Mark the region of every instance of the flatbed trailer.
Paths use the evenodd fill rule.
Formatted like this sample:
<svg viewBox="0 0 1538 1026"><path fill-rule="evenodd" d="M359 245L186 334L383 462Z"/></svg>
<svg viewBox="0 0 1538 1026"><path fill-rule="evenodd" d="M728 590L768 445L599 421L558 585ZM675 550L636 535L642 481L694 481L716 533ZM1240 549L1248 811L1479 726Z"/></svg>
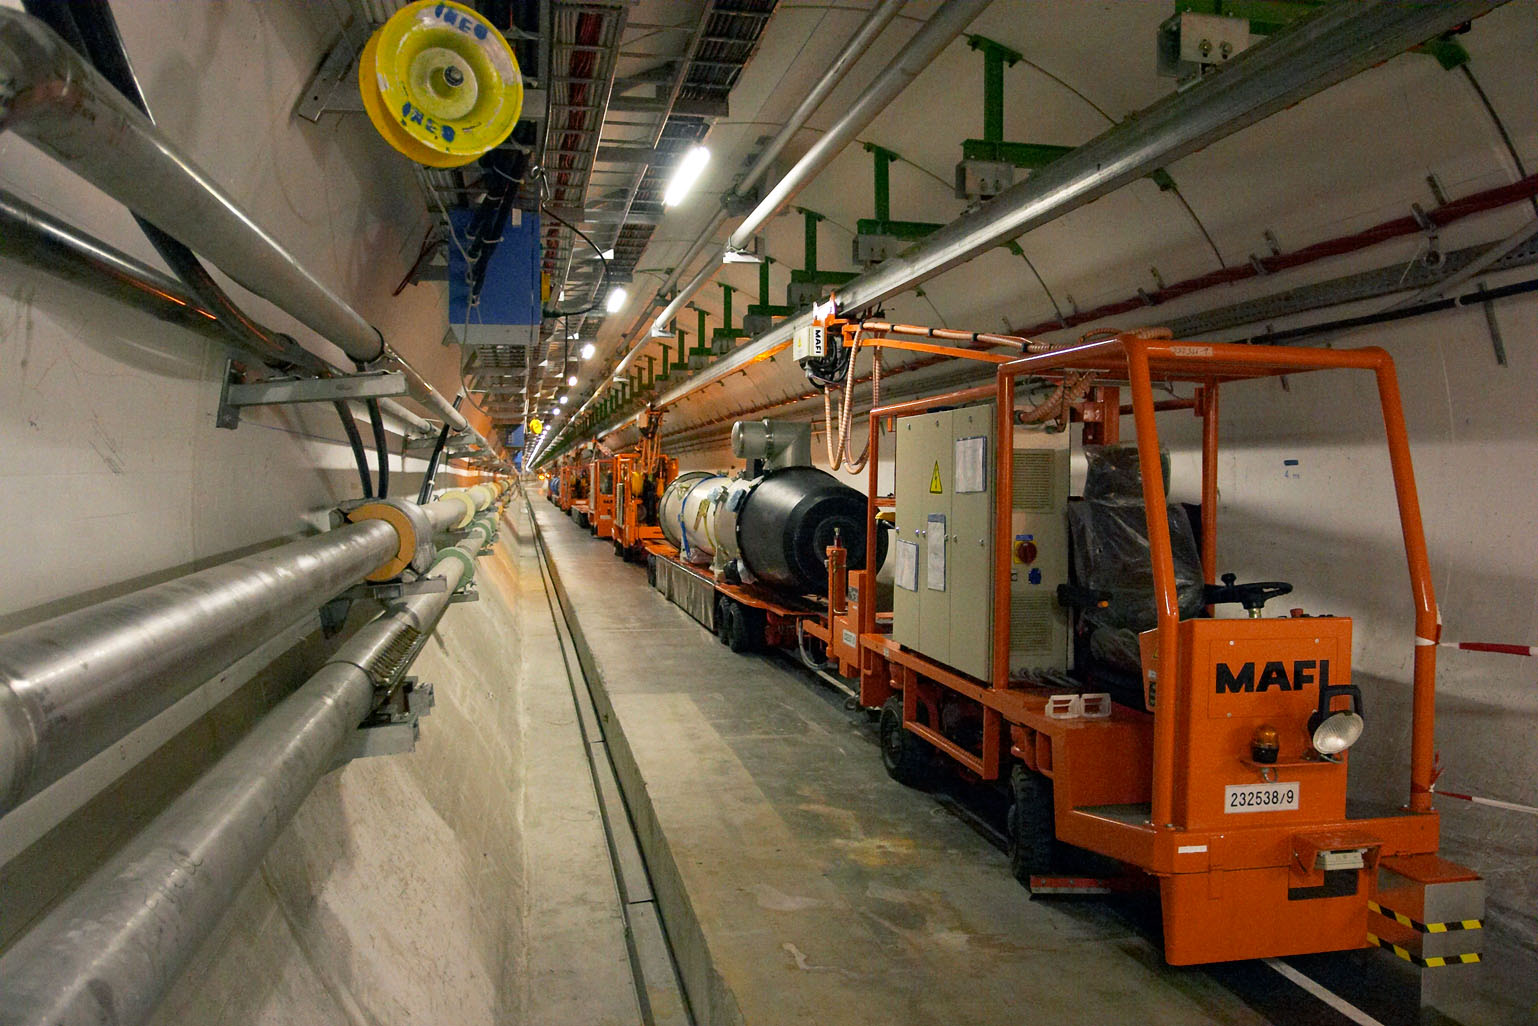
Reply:
<svg viewBox="0 0 1538 1026"><path fill-rule="evenodd" d="M787 596L753 583L730 583L717 579L708 569L684 560L667 540L646 541L649 583L727 644L735 652L759 651L765 648L798 648L808 627L819 623L826 617L827 603L814 596Z"/></svg>

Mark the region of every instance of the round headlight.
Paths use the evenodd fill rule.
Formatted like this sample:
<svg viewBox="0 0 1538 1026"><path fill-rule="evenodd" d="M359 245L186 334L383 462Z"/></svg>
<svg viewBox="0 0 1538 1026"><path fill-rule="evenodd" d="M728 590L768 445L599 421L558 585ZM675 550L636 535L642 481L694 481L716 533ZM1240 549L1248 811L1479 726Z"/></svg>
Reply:
<svg viewBox="0 0 1538 1026"><path fill-rule="evenodd" d="M1364 722L1361 716L1354 712L1342 710L1334 712L1323 718L1312 732L1312 744L1319 753L1329 756L1340 753L1352 746L1360 737L1364 728Z"/></svg>

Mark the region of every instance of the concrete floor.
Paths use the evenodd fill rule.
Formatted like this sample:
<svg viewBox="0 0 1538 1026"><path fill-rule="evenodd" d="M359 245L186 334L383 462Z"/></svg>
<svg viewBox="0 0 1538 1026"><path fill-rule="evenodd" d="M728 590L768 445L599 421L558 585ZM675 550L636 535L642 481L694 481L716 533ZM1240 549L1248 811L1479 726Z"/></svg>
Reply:
<svg viewBox="0 0 1538 1026"><path fill-rule="evenodd" d="M1003 855L977 831L925 794L904 788L885 776L867 726L818 693L806 678L767 656L735 656L688 616L647 587L644 572L626 564L542 499L535 501L536 517L591 660L589 673L686 987L700 1023L1015 1024L1028 1009L1036 1022L1254 1025L1271 1021L1205 973L1168 970L1153 944L1103 903L1034 903L1010 875Z"/></svg>

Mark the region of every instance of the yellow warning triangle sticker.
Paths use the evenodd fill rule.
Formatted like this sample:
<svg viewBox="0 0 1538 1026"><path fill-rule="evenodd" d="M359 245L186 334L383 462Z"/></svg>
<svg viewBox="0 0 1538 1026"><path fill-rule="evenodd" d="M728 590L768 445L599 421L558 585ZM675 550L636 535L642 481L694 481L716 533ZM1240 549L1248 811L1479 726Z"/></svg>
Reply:
<svg viewBox="0 0 1538 1026"><path fill-rule="evenodd" d="M943 490L938 461L936 459L933 469L929 489L930 494L942 494Z"/></svg>

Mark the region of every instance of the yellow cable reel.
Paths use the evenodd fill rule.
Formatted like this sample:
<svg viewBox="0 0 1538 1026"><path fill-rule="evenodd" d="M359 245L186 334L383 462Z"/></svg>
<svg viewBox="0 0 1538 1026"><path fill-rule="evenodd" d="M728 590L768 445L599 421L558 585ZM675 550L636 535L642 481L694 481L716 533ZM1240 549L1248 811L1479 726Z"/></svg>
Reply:
<svg viewBox="0 0 1538 1026"><path fill-rule="evenodd" d="M466 165L504 141L518 122L523 100L523 82L515 54L501 33L474 10L448 0L421 0L399 10L372 35L361 53L358 82L364 107L377 130L394 148L418 163L441 168Z"/></svg>

